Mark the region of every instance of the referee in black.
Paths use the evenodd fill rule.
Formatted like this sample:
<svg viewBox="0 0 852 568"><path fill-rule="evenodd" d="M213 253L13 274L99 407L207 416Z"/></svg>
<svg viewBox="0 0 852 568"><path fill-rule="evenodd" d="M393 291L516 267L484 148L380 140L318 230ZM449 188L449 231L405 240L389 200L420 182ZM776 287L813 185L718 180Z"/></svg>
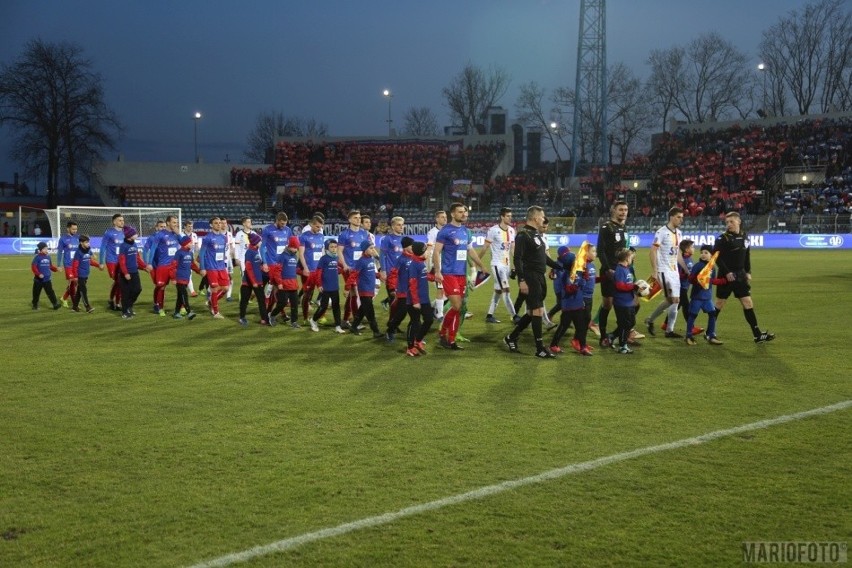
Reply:
<svg viewBox="0 0 852 568"><path fill-rule="evenodd" d="M600 281L602 301L598 314L598 322L600 333L600 346L609 347L609 339L607 333L608 316L612 308L615 291L614 273L618 263L617 256L622 249L628 248L625 226L628 213L628 204L623 201L617 201L612 204L610 211L611 218L599 228L597 247L597 257L601 265L600 274Z"/></svg>
<svg viewBox="0 0 852 568"><path fill-rule="evenodd" d="M715 240L713 251L719 253L716 262L719 276L726 278L727 284L717 286L715 307L717 317L732 293L740 302L744 310L744 315L752 331L755 343L763 343L775 339L775 334L768 331L763 331L759 328L750 293L751 270L749 240L745 232L741 230L741 217L736 211L725 214L726 231Z"/></svg>
<svg viewBox="0 0 852 568"><path fill-rule="evenodd" d="M545 215L542 207L530 206L527 211L525 226L517 232L513 260L518 279L520 294L526 295L527 312L520 319L511 333L503 338L511 353L519 352L517 341L522 331L531 324L536 345L536 358L553 358L557 356L544 347L542 321L544 313L544 301L547 289L545 273L547 266L558 268L558 264L547 256L545 237L541 232L544 226Z"/></svg>

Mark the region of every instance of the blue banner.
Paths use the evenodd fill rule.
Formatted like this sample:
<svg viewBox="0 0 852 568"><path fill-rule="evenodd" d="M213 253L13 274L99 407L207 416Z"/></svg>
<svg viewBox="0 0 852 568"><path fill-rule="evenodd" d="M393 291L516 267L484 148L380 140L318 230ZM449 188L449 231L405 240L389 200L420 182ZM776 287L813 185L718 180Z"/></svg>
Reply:
<svg viewBox="0 0 852 568"><path fill-rule="evenodd" d="M754 248L779 249L839 249L848 250L852 249L852 235L824 234L757 234L749 236L749 245ZM0 254L34 254L38 242L47 242L52 252L56 249L57 239L46 239L35 237L23 238L0 238ZM597 233L591 234L547 234L547 242L550 247L558 247L562 246L577 247L585 240L596 243ZM630 245L639 248L649 248L655 235L650 233L629 234ZM683 238L693 240L696 247L705 244L714 244L716 234L700 233L684 233ZM474 232L474 245L480 247L484 244L485 234ZM100 248L101 237L91 237L91 247L97 252ZM425 242L426 235L410 235L416 240ZM144 246L145 237L138 239L139 247ZM381 236L377 236L377 245L381 243Z"/></svg>

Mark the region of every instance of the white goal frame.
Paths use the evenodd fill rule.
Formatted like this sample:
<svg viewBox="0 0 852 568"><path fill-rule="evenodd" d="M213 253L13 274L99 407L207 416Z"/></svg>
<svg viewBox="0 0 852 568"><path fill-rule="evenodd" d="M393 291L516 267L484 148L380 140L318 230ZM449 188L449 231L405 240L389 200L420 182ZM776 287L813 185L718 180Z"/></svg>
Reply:
<svg viewBox="0 0 852 568"><path fill-rule="evenodd" d="M58 206L54 209L36 210L30 207L19 206L18 217L18 234L21 235L21 224L25 213L30 214L34 211L43 212L50 224L50 235L41 235L40 239L53 243L66 233L67 222L72 221L78 223L78 235L86 234L92 237L101 237L107 229L112 228L112 216L117 213L123 214L126 226L133 226L141 237L146 237L153 233L154 226L158 220L163 220L170 215L178 216L178 227L182 228L182 212L180 208L128 207Z"/></svg>

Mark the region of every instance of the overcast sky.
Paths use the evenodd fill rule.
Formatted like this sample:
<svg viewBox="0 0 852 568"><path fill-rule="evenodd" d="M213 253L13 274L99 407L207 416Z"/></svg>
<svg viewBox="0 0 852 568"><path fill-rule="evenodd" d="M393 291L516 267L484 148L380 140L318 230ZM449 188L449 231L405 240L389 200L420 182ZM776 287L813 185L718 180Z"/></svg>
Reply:
<svg viewBox="0 0 852 568"><path fill-rule="evenodd" d="M402 113L410 106L432 107L444 127L449 119L440 91L468 61L483 67L501 65L513 80L501 104L513 113L519 85L534 80L547 88L574 84L580 0L432 0L420 3L407 0L288 0L204 1L0 0L0 62L6 64L19 54L28 40L69 41L80 44L104 79L107 100L127 128L115 151L131 161L191 161L193 157L193 113L204 113L198 125L199 152L206 162L242 162L245 141L259 111L274 111L326 122L333 136L379 136L387 133L387 100L381 94L386 87L393 92L392 109L395 126L401 126ZM649 73L646 61L650 50L685 44L702 33L717 31L758 63L757 47L763 30L792 10L805 6L805 0L609 0L607 11L608 63L623 62L643 78ZM0 129L0 180L11 181L16 167L8 158L8 129Z"/></svg>

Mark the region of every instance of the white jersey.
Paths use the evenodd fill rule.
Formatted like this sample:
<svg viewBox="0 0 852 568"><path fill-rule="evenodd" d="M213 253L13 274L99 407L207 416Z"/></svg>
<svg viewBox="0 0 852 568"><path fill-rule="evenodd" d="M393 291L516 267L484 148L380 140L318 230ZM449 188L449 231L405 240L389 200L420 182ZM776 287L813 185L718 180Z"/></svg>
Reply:
<svg viewBox="0 0 852 568"><path fill-rule="evenodd" d="M435 244L438 233L440 229L436 226L435 226L429 230L427 234L427 247L428 253L426 257L426 266L427 270L431 270L433 265L432 256L432 251Z"/></svg>
<svg viewBox="0 0 852 568"><path fill-rule="evenodd" d="M240 229L234 238L234 252L236 260L242 264L244 261L245 253L249 245L249 233L242 229Z"/></svg>
<svg viewBox="0 0 852 568"><path fill-rule="evenodd" d="M438 234L440 229L436 226L428 230L427 237L427 246L434 246Z"/></svg>
<svg viewBox="0 0 852 568"><path fill-rule="evenodd" d="M515 241L516 232L514 228L510 226L504 231L499 224L490 227L485 238L485 242L490 245L491 259L491 264L495 266L509 266L511 249Z"/></svg>
<svg viewBox="0 0 852 568"><path fill-rule="evenodd" d="M191 247L190 249L195 255L200 249L201 242L197 234L194 231L189 233L183 233L184 236L188 236L192 239L191 243Z"/></svg>
<svg viewBox="0 0 852 568"><path fill-rule="evenodd" d="M226 230L224 233L226 241L225 256L226 261L234 258L234 253L235 239L233 235L230 230Z"/></svg>
<svg viewBox="0 0 852 568"><path fill-rule="evenodd" d="M657 272L672 272L677 273L677 263L680 243L682 239L682 235L680 229L671 230L665 225L656 231L653 242L654 252L656 256L657 268Z"/></svg>

